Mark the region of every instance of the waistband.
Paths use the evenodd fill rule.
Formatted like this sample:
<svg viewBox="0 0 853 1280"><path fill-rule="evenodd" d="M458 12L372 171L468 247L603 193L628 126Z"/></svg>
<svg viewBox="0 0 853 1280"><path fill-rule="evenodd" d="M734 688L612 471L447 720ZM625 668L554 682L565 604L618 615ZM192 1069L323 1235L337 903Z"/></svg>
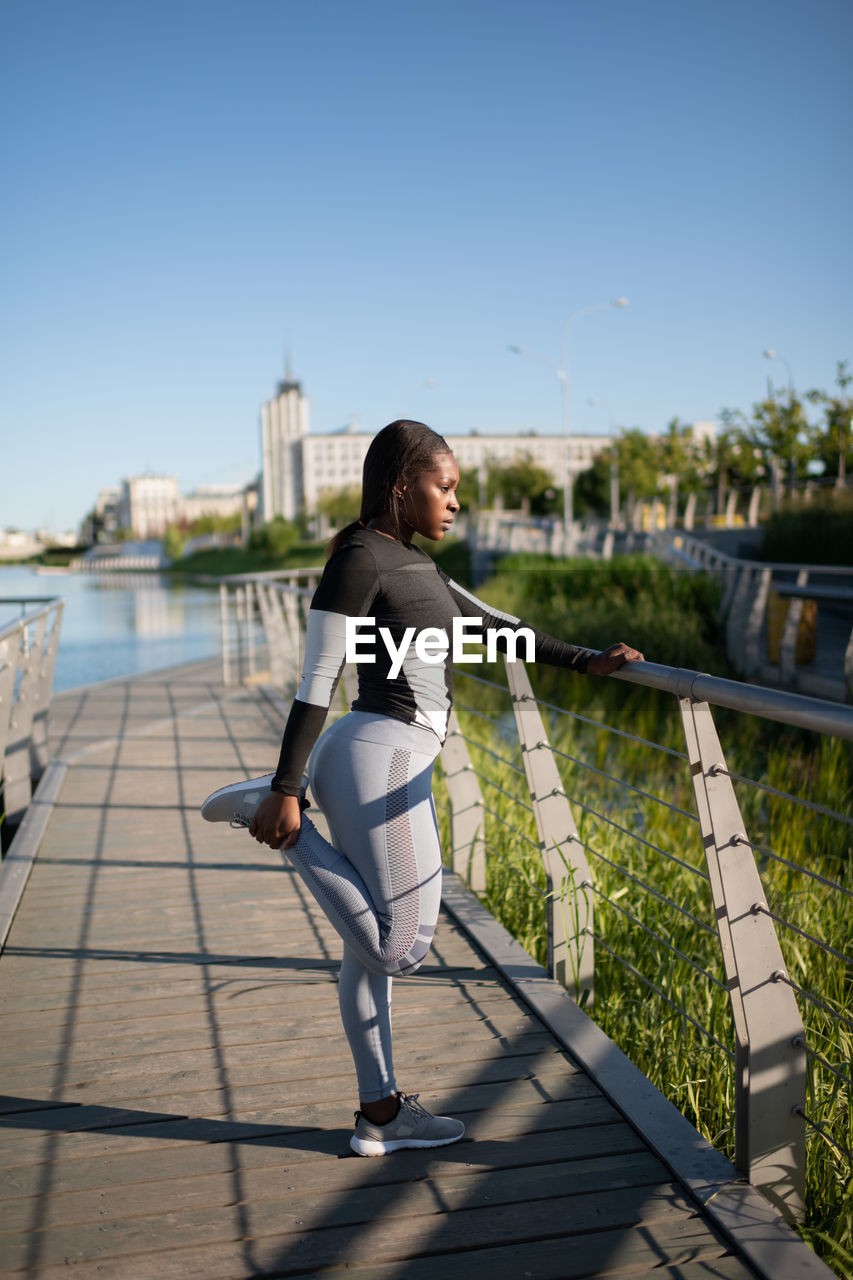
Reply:
<svg viewBox="0 0 853 1280"><path fill-rule="evenodd" d="M329 734L391 747L396 747L434 756L441 750L442 742L431 728L406 722L380 713L359 711L350 711L327 729L324 735Z"/></svg>

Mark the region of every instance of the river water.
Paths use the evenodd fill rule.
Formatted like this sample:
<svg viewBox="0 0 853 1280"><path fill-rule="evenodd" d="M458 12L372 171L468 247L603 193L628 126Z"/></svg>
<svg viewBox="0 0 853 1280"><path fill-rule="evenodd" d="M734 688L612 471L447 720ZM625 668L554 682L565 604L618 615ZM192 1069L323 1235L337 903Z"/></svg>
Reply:
<svg viewBox="0 0 853 1280"><path fill-rule="evenodd" d="M141 673L217 655L220 651L218 593L215 589L175 583L167 576L151 573L100 575L84 573L40 574L25 566L0 566L0 627L20 616L21 606L2 604L4 598L18 596L61 596L66 600L53 688L56 692L101 680Z"/></svg>

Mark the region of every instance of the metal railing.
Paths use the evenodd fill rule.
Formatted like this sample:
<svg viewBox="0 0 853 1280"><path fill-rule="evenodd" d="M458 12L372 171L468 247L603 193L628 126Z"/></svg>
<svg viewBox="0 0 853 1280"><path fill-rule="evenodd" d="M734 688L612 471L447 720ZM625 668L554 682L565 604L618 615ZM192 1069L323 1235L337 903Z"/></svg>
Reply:
<svg viewBox="0 0 853 1280"><path fill-rule="evenodd" d="M733 711L818 735L818 744L853 740L853 708L653 663L634 663L610 677L673 697L667 742L643 738L630 724L612 725L535 697L523 662L505 663L506 687L459 667L457 696L440 762L448 800L446 859L476 893L485 894L499 881L505 899L532 901L546 923L548 968L582 1005L592 1007L601 971L623 970L635 990L675 1013L686 1035L725 1062L733 1080L734 1163L790 1220L803 1217L807 1129L849 1157L848 1138L832 1130L822 1109L829 1095L853 1088L848 1060L832 1061L834 1032L853 1030L853 1021L836 994L848 990L851 977L849 840L853 817L816 798L791 793L768 777L749 778L728 764L711 707ZM273 583L276 607L259 605L271 650L284 643L289 651L286 684L298 675L299 636L307 601L305 588ZM835 933L820 937L809 915L812 891L831 902ZM820 857L831 827L836 845L849 851L832 875ZM812 977L815 954L833 980L832 991L819 989ZM615 742L636 755L633 768L613 764ZM726 733L734 752L742 732L737 725ZM805 816L805 821L790 831L789 811ZM249 584L222 584L232 598ZM785 886L773 880L772 868L783 868ZM653 954L657 968L644 971L643 960Z"/></svg>
<svg viewBox="0 0 853 1280"><path fill-rule="evenodd" d="M658 538L656 550L664 559L719 575L723 586L721 613L725 621L727 654L744 678L754 676L786 686L802 687L804 692L849 700L853 685L853 628L849 611L853 601L853 566L826 566L763 562L734 558L687 534L671 532ZM832 665L823 676L815 673L804 660L798 660L798 651L806 619L803 611L809 607L815 612L830 604L847 610L847 625L840 616L837 623L838 635ZM768 610L775 594L780 615L778 621L778 662L768 658Z"/></svg>
<svg viewBox="0 0 853 1280"><path fill-rule="evenodd" d="M487 887L489 857L502 861L504 878L513 876L543 897L547 923L549 968L581 1004L592 1005L596 972L602 961L620 966L653 997L678 1012L707 1047L731 1058L734 1076L735 1166L791 1219L803 1216L807 1126L849 1157L849 1136L831 1132L814 1101L806 1106L807 1072L813 1100L853 1086L850 1063L829 1061L826 1027L853 1029L845 1004L822 995L806 977L815 953L835 972L834 992L849 991L851 955L849 861L839 863L837 878L818 871L784 834L774 841L774 825L782 831L786 806L796 808L814 822L833 825L848 851L853 816L729 769L711 709L719 706L819 734L823 739L853 739L853 708L650 663L635 663L612 677L674 695L682 739L677 745L655 742L535 698L523 663L507 663L507 689L459 668L457 709L442 756L450 810L449 853L454 867L478 893ZM667 782L662 794L651 792L643 770L629 777L615 775L595 740L615 736L631 743L641 758L667 761ZM819 937L810 922L804 883L834 900L839 936ZM704 1021L680 994L686 975L713 1016ZM786 895L765 886L771 865L781 866L792 886ZM738 792L762 828L770 838L750 840ZM645 974L635 952L662 956L658 975ZM543 884L530 886L531 853L537 849L543 861ZM542 715L548 715L569 749L552 745ZM818 1034L807 1044L800 1005ZM489 715L476 694L465 697L471 687L493 704ZM721 1001L728 1005L730 1025L720 1025ZM500 707L501 697L510 703L513 721ZM676 969L680 984L666 985ZM599 908L609 927L597 923ZM631 940L620 946L612 934Z"/></svg>
<svg viewBox="0 0 853 1280"><path fill-rule="evenodd" d="M0 606L15 606L21 609L20 617L0 627L0 782L3 798L3 831L7 832L21 821L32 796L33 789L48 763L47 724L64 603L59 597L2 597Z"/></svg>
<svg viewBox="0 0 853 1280"><path fill-rule="evenodd" d="M302 643L309 602L322 572L321 568L307 568L246 575L225 576L219 579L220 601L220 628L223 684L256 679L262 669L269 670L272 683L284 688L301 668ZM258 657L261 646L266 648L263 658Z"/></svg>

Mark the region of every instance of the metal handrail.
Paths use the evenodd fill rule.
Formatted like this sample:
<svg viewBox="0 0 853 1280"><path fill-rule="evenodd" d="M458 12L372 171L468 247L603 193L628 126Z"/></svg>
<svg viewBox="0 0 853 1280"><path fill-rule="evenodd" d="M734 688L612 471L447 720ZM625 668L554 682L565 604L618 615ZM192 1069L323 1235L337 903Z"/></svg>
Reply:
<svg viewBox="0 0 853 1280"><path fill-rule="evenodd" d="M853 707L816 698L714 676L689 669L669 667L649 662L633 662L612 673L612 678L672 693L678 697L739 711L819 733L853 740Z"/></svg>
<svg viewBox="0 0 853 1280"><path fill-rule="evenodd" d="M2 786L3 844L7 844L7 836L21 821L29 804L35 786L48 764L47 722L64 605L61 597L31 597L2 597L0 603L24 606L21 617L0 627L0 782Z"/></svg>

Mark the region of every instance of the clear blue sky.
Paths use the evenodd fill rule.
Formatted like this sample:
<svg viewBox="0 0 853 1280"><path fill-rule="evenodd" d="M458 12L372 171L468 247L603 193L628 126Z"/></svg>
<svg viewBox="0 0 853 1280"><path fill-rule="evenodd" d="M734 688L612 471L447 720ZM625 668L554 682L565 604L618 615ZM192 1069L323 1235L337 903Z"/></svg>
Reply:
<svg viewBox="0 0 853 1280"><path fill-rule="evenodd" d="M572 429L604 432L610 423L658 431L673 417L710 420L724 407L748 408L785 369L761 358L766 346L786 357L799 388L832 385L836 361L853 357L850 0L428 0L3 0L0 13L2 473L0 525L73 527L105 486L146 468L179 475L183 487L249 479L259 467L258 411L283 372L285 346L310 398L312 429L327 432L354 418L371 432L400 414L421 417L444 433L560 429L558 382L545 363L506 352L513 342L559 358L564 323L579 309L626 294L630 307L583 317L571 329Z"/></svg>

